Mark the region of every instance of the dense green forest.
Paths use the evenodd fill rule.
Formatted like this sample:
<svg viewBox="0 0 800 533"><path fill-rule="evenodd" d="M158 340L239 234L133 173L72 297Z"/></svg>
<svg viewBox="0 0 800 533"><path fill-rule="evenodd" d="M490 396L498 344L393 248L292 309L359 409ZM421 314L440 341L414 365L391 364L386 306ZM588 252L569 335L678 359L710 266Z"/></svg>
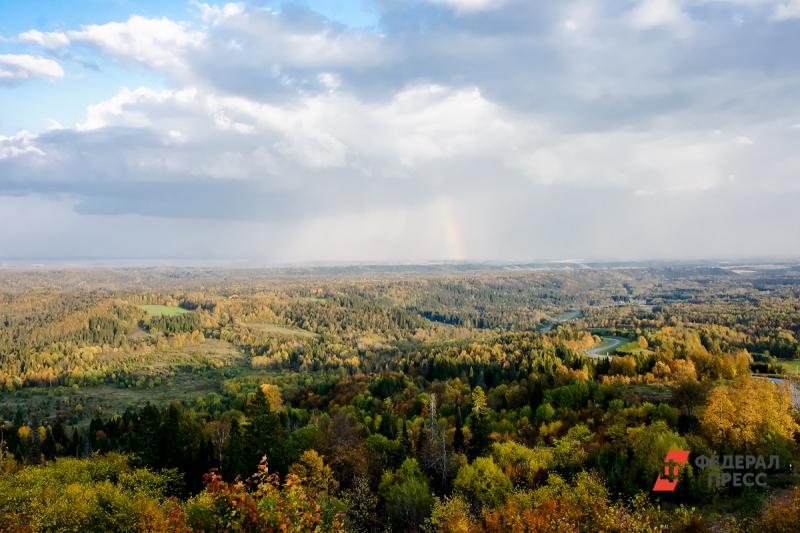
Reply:
<svg viewBox="0 0 800 533"><path fill-rule="evenodd" d="M457 269L203 270L157 269L0 271L0 531L588 531L798 531L800 509L798 386L800 378L800 267L738 270L709 266L673 265L622 267L550 270ZM670 449L691 451L673 492L652 491ZM760 484L736 483L749 475L763 474ZM706 464L702 458L720 457L720 464Z"/></svg>

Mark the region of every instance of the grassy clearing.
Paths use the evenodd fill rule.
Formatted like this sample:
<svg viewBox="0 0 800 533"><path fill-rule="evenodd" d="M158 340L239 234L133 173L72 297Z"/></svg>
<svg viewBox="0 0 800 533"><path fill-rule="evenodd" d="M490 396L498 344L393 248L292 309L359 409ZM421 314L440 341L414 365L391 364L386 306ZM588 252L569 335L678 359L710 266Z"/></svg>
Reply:
<svg viewBox="0 0 800 533"><path fill-rule="evenodd" d="M581 317L581 310L571 310L560 313L556 314L555 313L552 317L555 322L561 322L568 321Z"/></svg>
<svg viewBox="0 0 800 533"><path fill-rule="evenodd" d="M632 340L621 345L616 349L617 353L634 355L641 354L652 354L654 351L644 348L640 347L637 340Z"/></svg>
<svg viewBox="0 0 800 533"><path fill-rule="evenodd" d="M220 385L223 378L212 373L182 373L163 379L161 384L151 387L123 387L112 384L103 384L76 388L61 386L44 388L34 387L11 393L0 394L0 411L9 416L19 408L36 414L43 420L48 420L62 413L72 413L66 419L67 424L86 425L93 416L105 417L115 414L122 414L127 407L140 408L149 403L164 407L173 400L190 401L212 392L221 392Z"/></svg>
<svg viewBox="0 0 800 533"><path fill-rule="evenodd" d="M113 351L101 352L96 356L99 361L117 365L122 362L126 362L128 372L146 376L169 375L175 371L188 368L201 369L209 367L218 368L235 366L241 362L243 355L227 342L215 339L206 339L200 344L188 344L184 346L149 352L135 352Z"/></svg>
<svg viewBox="0 0 800 533"><path fill-rule="evenodd" d="M655 404L662 403L666 403L671 402L673 390L669 387L661 384L635 384L630 386L630 389L640 395L642 401L647 401Z"/></svg>
<svg viewBox="0 0 800 533"><path fill-rule="evenodd" d="M800 360L792 360L782 359L778 361L784 367L787 373L790 374L800 375Z"/></svg>
<svg viewBox="0 0 800 533"><path fill-rule="evenodd" d="M190 312L190 311L179 307L162 305L139 305L138 307L142 309L149 314L155 316L173 316Z"/></svg>
<svg viewBox="0 0 800 533"><path fill-rule="evenodd" d="M631 353L639 351L641 349L639 346L637 341L630 341L624 343L618 347L618 351L622 352Z"/></svg>
<svg viewBox="0 0 800 533"><path fill-rule="evenodd" d="M141 407L148 402L163 406L174 400L189 401L213 392L221 393L221 384L231 377L253 373L240 352L227 342L215 339L206 339L203 343L187 345L183 347L140 353L116 352L110 351L97 354L97 360L116 364L117 360L128 361L127 372L135 376L127 385L119 382L75 387L63 386L25 388L12 392L0 393L0 421L11 418L17 409L29 410L45 421L61 414L70 413L67 422L84 424L95 415L106 416L123 413L127 407Z"/></svg>
<svg viewBox="0 0 800 533"><path fill-rule="evenodd" d="M317 334L300 328L264 323L247 323L246 325L251 328L268 333L282 335L306 337L307 338L312 338L317 336Z"/></svg>

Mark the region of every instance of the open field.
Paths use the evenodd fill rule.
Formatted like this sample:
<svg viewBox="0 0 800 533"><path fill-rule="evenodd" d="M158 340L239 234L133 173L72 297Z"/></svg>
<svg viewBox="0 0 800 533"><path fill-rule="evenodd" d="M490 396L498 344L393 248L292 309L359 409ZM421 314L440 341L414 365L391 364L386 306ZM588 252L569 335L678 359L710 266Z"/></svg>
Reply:
<svg viewBox="0 0 800 533"><path fill-rule="evenodd" d="M201 343L143 353L130 353L119 351L100 352L96 356L97 362L110 367L125 367L126 371L115 374L116 383L103 383L81 386L32 387L0 394L0 420L11 417L18 408L37 414L43 420L59 417L69 412L68 420L72 423L83 424L96 415L105 416L122 413L128 407L139 408L149 402L158 405L165 405L172 401L190 402L211 392L221 392L222 384L228 379L257 373L250 366L239 351L229 343L215 339L207 339Z"/></svg>
<svg viewBox="0 0 800 533"><path fill-rule="evenodd" d="M207 366L218 368L231 365L237 360L241 358L241 354L229 343L213 339L206 339L202 343L185 345L180 347L168 348L141 353L128 353L120 351L112 351L100 352L96 357L98 361L111 365L120 364L126 364L129 372L142 373L146 375L162 375L177 368L201 368Z"/></svg>
<svg viewBox="0 0 800 533"><path fill-rule="evenodd" d="M138 409L149 403L160 406L166 405L173 401L191 402L208 393L220 391L220 375L216 373L198 373L184 372L157 382L149 381L152 385L126 387L113 384L103 384L84 387L35 387L0 396L0 410L9 420L19 408L35 415L45 421L62 417L69 424L86 425L92 417L99 416L105 417L124 412L127 408Z"/></svg>
<svg viewBox="0 0 800 533"><path fill-rule="evenodd" d="M784 368L788 374L800 375L800 360L792 360L782 359L778 361Z"/></svg>
<svg viewBox="0 0 800 533"><path fill-rule="evenodd" d="M137 306L142 309L151 315L156 316L173 316L191 312L187 310L179 307L174 306L158 305L147 304Z"/></svg>
<svg viewBox="0 0 800 533"><path fill-rule="evenodd" d="M640 347L638 341L634 339L624 343L616 348L616 351L621 354L629 354L633 355L638 354L653 354L652 350Z"/></svg>

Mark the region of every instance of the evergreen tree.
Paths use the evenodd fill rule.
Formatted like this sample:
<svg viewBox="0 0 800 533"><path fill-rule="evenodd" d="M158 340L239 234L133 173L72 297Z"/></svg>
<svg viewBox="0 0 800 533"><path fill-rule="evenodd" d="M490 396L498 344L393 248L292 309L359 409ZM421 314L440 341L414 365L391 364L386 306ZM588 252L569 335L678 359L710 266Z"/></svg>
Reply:
<svg viewBox="0 0 800 533"><path fill-rule="evenodd" d="M52 427L52 434L56 447L57 452L59 451L62 453L67 450L69 450L71 445L69 436L67 434L63 424L57 421Z"/></svg>
<svg viewBox="0 0 800 533"><path fill-rule="evenodd" d="M142 465L147 466L154 467L158 465L159 455L159 428L161 424L161 416L159 410L155 407L148 403L135 418L133 422L133 429L128 445L128 451L135 453Z"/></svg>
<svg viewBox="0 0 800 533"><path fill-rule="evenodd" d="M247 408L248 424L245 430L245 452L247 460L248 470L254 472L263 457L267 458L268 464L272 469L283 473L286 469L285 459L286 433L278 414L273 412L263 391L259 388L254 398Z"/></svg>
<svg viewBox="0 0 800 533"><path fill-rule="evenodd" d="M390 398L386 398L383 402L383 412L380 424L379 431L381 434L392 440L397 439L397 424L392 402Z"/></svg>
<svg viewBox="0 0 800 533"><path fill-rule="evenodd" d="M461 452L464 447L464 442L463 423L460 404L457 408L457 412L455 428L453 443L454 450L457 452Z"/></svg>
<svg viewBox="0 0 800 533"><path fill-rule="evenodd" d="M530 391L529 404L532 410L535 410L542 402L544 398L544 389L540 381L538 379L534 381Z"/></svg>
<svg viewBox="0 0 800 533"><path fill-rule="evenodd" d="M35 417L31 424L31 432L29 452L29 460L30 464L39 464L41 461L41 439L39 431L39 425L38 421Z"/></svg>
<svg viewBox="0 0 800 533"><path fill-rule="evenodd" d="M244 442L238 420L234 417L231 422L230 435L223 462L222 469L224 477L230 481L234 479L238 476L242 478L248 476L245 454Z"/></svg>
<svg viewBox="0 0 800 533"><path fill-rule="evenodd" d="M473 405L470 420L471 439L469 445L469 454L470 459L483 455L490 443L490 423L484 390L479 387L475 387L472 396Z"/></svg>
<svg viewBox="0 0 800 533"><path fill-rule="evenodd" d="M42 444L42 452L47 460L51 460L55 458L57 452L57 448L55 439L52 430L49 428L47 428L45 438Z"/></svg>
<svg viewBox="0 0 800 533"><path fill-rule="evenodd" d="M408 433L406 420L405 419L402 421L401 444L401 449L402 457L405 458L410 457L412 453L412 444Z"/></svg>
<svg viewBox="0 0 800 533"><path fill-rule="evenodd" d="M184 437L181 431L180 422L181 415L180 408L176 402L172 402L167 409L159 430L159 442L157 466L170 468L179 467L180 463L187 460Z"/></svg>

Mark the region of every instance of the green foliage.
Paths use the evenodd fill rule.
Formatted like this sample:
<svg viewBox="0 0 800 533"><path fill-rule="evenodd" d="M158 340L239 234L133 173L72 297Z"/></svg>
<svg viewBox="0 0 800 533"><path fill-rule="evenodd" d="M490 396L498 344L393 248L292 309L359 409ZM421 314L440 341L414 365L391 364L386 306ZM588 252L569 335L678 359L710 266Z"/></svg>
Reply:
<svg viewBox="0 0 800 533"><path fill-rule="evenodd" d="M547 422L551 421L555 415L555 410L550 403L545 403L536 408L535 418L538 423Z"/></svg>
<svg viewBox="0 0 800 533"><path fill-rule="evenodd" d="M663 470L665 455L672 450L685 450L689 449L687 442L677 433L669 429L668 425L664 421L660 420L647 426L643 425L629 430L634 471L642 484L652 483ZM687 472L691 472L691 468L683 469L685 480Z"/></svg>
<svg viewBox="0 0 800 533"><path fill-rule="evenodd" d="M245 427L244 444L245 456L251 471L265 458L280 468L288 467L285 447L286 439L285 430L277 413L273 412L263 390L259 388L253 400L248 406L246 411L248 422Z"/></svg>
<svg viewBox="0 0 800 533"><path fill-rule="evenodd" d="M461 467L454 482L454 491L470 502L474 509L479 510L485 507L493 507L502 502L511 491L513 487L509 478L494 461L491 457L479 457L472 462Z"/></svg>
<svg viewBox="0 0 800 533"><path fill-rule="evenodd" d="M511 480L514 484L531 487L543 480L546 472L555 465L553 450L549 448L542 448L532 449L512 441L492 444L491 456L497 465Z"/></svg>
<svg viewBox="0 0 800 533"><path fill-rule="evenodd" d="M202 328L201 319L198 314L192 313L179 313L175 314L165 314L154 316L146 323L151 332L161 332L170 335L174 335L180 333L189 333Z"/></svg>
<svg viewBox="0 0 800 533"><path fill-rule="evenodd" d="M387 512L393 526L398 531L415 530L427 517L433 504L433 497L428 483L422 473L416 460L409 457L397 470L384 473L380 482L379 493L385 502Z"/></svg>
<svg viewBox="0 0 800 533"><path fill-rule="evenodd" d="M553 457L555 462L560 468L567 469L575 469L584 463L588 456L586 445L596 436L583 424L578 424L568 430L565 436L554 441L555 446L553 450Z"/></svg>
<svg viewBox="0 0 800 533"><path fill-rule="evenodd" d="M155 473L145 469L132 469L125 457L113 454L88 460L63 458L46 465L28 467L15 474L0 475L0 529L12 530L24 525L32 531L108 531L161 530L166 522L166 513L161 505L170 488L175 482L175 473Z"/></svg>
<svg viewBox="0 0 800 533"><path fill-rule="evenodd" d="M575 383L547 391L546 398L547 403L552 405L557 408L569 408L574 409L582 407L588 401L590 394L588 383L583 380L577 380Z"/></svg>

